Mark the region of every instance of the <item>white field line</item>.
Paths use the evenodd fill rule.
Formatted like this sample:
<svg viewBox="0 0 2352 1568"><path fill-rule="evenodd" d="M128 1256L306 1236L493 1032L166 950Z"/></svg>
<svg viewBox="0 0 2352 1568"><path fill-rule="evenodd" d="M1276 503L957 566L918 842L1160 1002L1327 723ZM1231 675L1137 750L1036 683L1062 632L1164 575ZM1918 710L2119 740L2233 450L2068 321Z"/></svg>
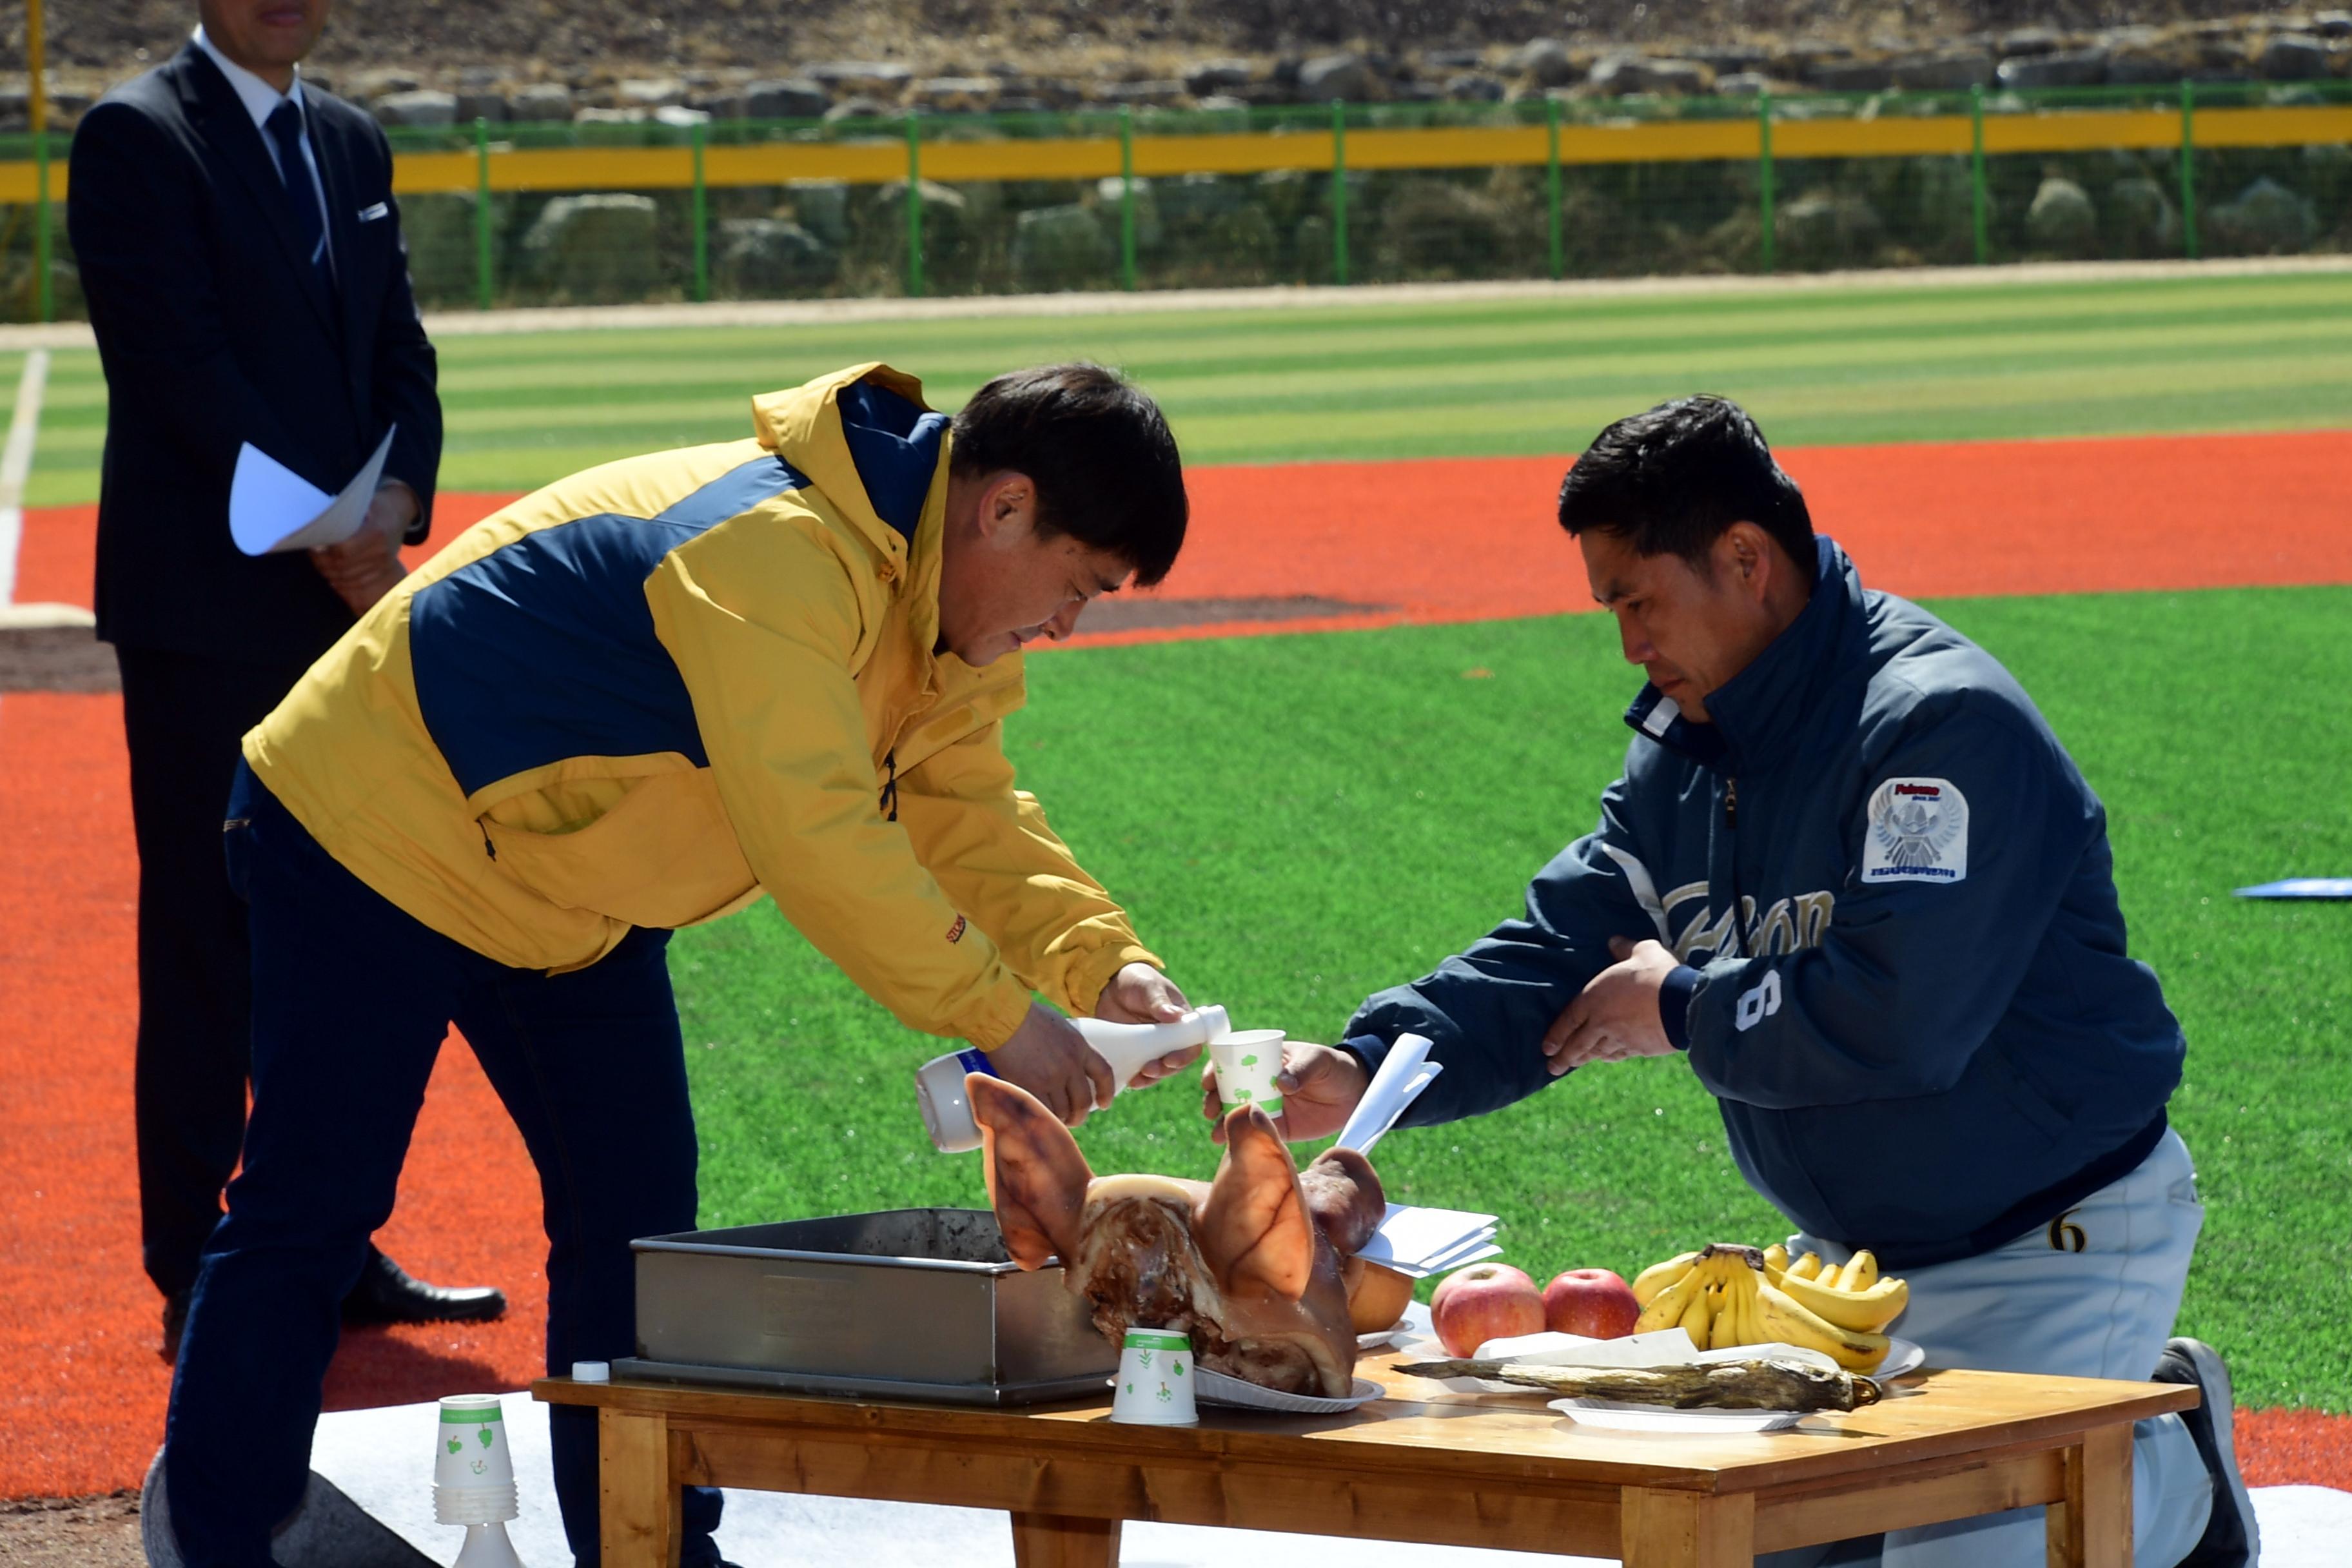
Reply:
<svg viewBox="0 0 2352 1568"><path fill-rule="evenodd" d="M1828 292L1855 289L1920 290L1990 286L2346 273L2352 270L2352 256L2314 256L2187 261L2053 263L1841 271L1763 278L1749 275L1553 281L1544 280L1092 292L949 298L749 301L436 311L425 316L428 333L437 338L588 330L860 324L890 321L1171 314L1210 310L1320 310L1495 300L1578 302L1615 299ZM91 348L95 342L85 322L0 326L0 351Z"/></svg>
<svg viewBox="0 0 2352 1568"><path fill-rule="evenodd" d="M49 350L37 348L26 353L5 444L0 446L0 606L13 603L23 521L23 498L33 458L40 411L50 360Z"/></svg>

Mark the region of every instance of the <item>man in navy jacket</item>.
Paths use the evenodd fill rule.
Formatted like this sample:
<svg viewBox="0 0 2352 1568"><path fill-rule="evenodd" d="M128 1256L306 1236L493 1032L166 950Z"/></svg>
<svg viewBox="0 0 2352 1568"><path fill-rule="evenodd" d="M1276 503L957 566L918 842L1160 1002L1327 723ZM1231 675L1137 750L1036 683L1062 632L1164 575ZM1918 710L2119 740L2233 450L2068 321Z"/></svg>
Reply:
<svg viewBox="0 0 2352 1568"><path fill-rule="evenodd" d="M1625 657L1650 678L1626 716L1635 734L1594 832L1567 847L1530 885L1525 911L1428 975L1366 1000L1339 1047L1292 1047L1283 1084L1289 1137L1335 1131L1398 1035L1425 1035L1447 1069L1407 1113L1405 1125L1441 1123L1502 1107L1581 1065L1680 1053L1717 1101L1738 1169L1799 1229L1790 1245L1837 1263L1864 1247L1912 1282L1911 1307L1893 1331L1926 1345L1932 1364L2200 1383L2204 1410L2143 1425L2137 1451L2139 1561L2158 1567L2251 1561L2254 1519L2231 1453L2228 1373L2210 1346L2168 1337L2201 1215L2186 1149L2165 1118L2185 1044L2151 970L2128 957L2102 805L2029 698L2000 663L1922 608L1864 587L1851 560L1813 529L1804 500L1742 410L1720 398L1696 396L1621 421L1602 433L1563 481L1559 518L1581 548L1597 600L1618 618ZM2043 1560L2039 1517L2003 1516L1886 1536L1885 1563L2000 1568Z"/></svg>

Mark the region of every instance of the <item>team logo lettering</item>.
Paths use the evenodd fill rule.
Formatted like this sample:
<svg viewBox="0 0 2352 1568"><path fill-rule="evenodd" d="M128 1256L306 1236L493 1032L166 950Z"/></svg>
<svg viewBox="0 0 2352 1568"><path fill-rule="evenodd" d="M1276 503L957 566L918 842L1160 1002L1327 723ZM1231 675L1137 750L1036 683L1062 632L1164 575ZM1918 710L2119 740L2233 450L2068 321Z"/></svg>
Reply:
<svg viewBox="0 0 2352 1568"><path fill-rule="evenodd" d="M1868 804L1860 879L1866 885L1903 881L1958 883L1967 877L1969 810L1963 794L1948 780L1931 778L1887 779L1873 794Z"/></svg>
<svg viewBox="0 0 2352 1568"><path fill-rule="evenodd" d="M950 944L960 942L967 929L967 921L965 917L959 915L946 933L946 939Z"/></svg>

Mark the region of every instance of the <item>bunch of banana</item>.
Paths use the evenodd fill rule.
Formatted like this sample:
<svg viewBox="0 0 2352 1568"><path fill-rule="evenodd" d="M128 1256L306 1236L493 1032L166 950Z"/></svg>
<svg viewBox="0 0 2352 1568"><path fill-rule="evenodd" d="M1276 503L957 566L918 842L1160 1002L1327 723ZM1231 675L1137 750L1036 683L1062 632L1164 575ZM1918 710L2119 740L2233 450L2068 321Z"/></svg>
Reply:
<svg viewBox="0 0 2352 1568"><path fill-rule="evenodd" d="M1880 1278L1875 1258L1864 1250L1847 1265L1825 1269L1813 1253L1791 1263L1783 1246L1766 1249L1716 1243L1656 1265L1638 1276L1633 1289L1643 1309L1636 1332L1682 1327L1702 1349L1779 1342L1821 1351L1851 1371L1868 1371L1883 1361L1889 1344L1883 1331L1907 1305L1907 1285L1902 1279Z"/></svg>

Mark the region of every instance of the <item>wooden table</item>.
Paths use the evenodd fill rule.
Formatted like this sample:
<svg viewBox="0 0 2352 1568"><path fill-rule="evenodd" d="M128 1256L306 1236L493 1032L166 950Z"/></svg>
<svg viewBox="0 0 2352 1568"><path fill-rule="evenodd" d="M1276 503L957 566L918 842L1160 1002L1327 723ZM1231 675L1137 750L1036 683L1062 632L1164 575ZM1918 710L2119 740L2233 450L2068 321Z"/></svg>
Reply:
<svg viewBox="0 0 2352 1568"><path fill-rule="evenodd" d="M1007 1510L1020 1568L1105 1568L1117 1561L1121 1521L1137 1520L1621 1558L1633 1568L1726 1568L1767 1552L2028 1506L2046 1504L2051 1568L2128 1568L2132 1555L2132 1422L2198 1404L2190 1386L1948 1371L1916 1373L1882 1405L1775 1434L1664 1436L1583 1428L1546 1408L1543 1394L1478 1396L1391 1372L1392 1354L1358 1366L1392 1395L1342 1417L1278 1417L1205 1408L1197 1428L1112 1425L1108 1400L1007 1412L635 1383L537 1382L537 1398L599 1409L604 1568L651 1568L678 1561L678 1486L698 1484Z"/></svg>

